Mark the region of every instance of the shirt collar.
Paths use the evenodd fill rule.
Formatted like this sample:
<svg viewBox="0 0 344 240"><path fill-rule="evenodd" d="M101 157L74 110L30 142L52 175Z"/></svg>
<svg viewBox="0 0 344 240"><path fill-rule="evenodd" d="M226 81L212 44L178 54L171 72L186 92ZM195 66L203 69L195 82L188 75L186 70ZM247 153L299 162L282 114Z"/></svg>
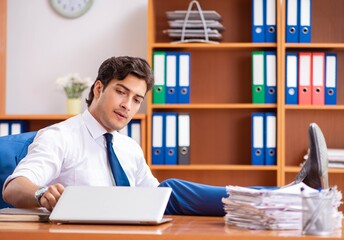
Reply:
<svg viewBox="0 0 344 240"><path fill-rule="evenodd" d="M103 134L108 133L92 115L88 110L87 108L82 114L83 121L85 122L86 127L93 138L96 139L103 136Z"/></svg>

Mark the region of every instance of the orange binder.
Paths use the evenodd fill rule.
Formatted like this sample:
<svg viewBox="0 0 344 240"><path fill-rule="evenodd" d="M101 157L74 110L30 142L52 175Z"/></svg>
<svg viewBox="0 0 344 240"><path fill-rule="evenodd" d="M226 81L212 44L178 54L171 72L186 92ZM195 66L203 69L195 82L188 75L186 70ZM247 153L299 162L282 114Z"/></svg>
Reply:
<svg viewBox="0 0 344 240"><path fill-rule="evenodd" d="M315 105L324 105L325 103L325 73L325 53L323 52L315 52L313 53L312 54L312 104Z"/></svg>
<svg viewBox="0 0 344 240"><path fill-rule="evenodd" d="M312 53L310 52L300 52L299 55L299 92L298 97L299 95L299 105L310 105L312 102L311 94L312 66Z"/></svg>

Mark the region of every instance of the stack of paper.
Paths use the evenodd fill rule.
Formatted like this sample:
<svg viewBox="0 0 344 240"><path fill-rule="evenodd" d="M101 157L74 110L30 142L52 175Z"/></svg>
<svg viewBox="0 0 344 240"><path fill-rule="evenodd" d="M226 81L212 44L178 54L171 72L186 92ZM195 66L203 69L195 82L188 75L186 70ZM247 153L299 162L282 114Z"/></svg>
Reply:
<svg viewBox="0 0 344 240"><path fill-rule="evenodd" d="M327 148L328 162L328 167L333 168L344 168L344 149ZM305 156L304 154L304 160L307 160L308 158L308 152Z"/></svg>
<svg viewBox="0 0 344 240"><path fill-rule="evenodd" d="M184 30L184 35L185 40L192 41L197 41L199 40L204 41L206 36L205 29L208 35L208 39L218 41L222 39L222 35L220 32L224 30L223 26L220 22L221 18L220 14L215 11L203 11L193 10L189 11L189 16L187 17L188 11L180 10L174 11L167 11L166 14L168 21L169 25L169 29L162 31L167 34L172 38L183 40L182 38L183 28ZM203 14L203 21L202 21L201 14Z"/></svg>
<svg viewBox="0 0 344 240"><path fill-rule="evenodd" d="M234 186L227 186L227 190L229 197L222 199L226 213L225 218L225 223L227 224L250 229L266 229L281 230L302 229L302 200L301 189L303 189L302 194L315 193L319 191L309 187L303 183L300 183L295 185L275 190L262 189L260 190L250 188ZM341 227L342 214L338 212L337 207L336 208L336 222L335 227ZM341 198L341 193L335 189L336 193L336 206L338 206Z"/></svg>
<svg viewBox="0 0 344 240"><path fill-rule="evenodd" d="M328 149L328 166L334 168L343 168L344 166L344 149Z"/></svg>

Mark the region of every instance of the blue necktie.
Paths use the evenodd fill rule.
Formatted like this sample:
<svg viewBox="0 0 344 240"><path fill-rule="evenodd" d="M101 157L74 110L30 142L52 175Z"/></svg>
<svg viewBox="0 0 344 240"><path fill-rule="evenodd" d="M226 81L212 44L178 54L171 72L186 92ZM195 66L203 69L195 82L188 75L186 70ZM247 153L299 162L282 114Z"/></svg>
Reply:
<svg viewBox="0 0 344 240"><path fill-rule="evenodd" d="M113 135L109 133L105 133L104 136L106 140L107 146L107 152L108 158L115 181L117 186L130 186L129 180L128 179L113 149L113 146L112 141Z"/></svg>

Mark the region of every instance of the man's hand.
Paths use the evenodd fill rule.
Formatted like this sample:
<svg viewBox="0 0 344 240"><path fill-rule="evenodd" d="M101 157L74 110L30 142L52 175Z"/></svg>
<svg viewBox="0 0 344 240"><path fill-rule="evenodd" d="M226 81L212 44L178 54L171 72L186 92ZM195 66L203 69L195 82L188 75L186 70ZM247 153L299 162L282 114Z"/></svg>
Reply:
<svg viewBox="0 0 344 240"><path fill-rule="evenodd" d="M49 186L46 192L42 196L40 199L39 205L35 196L35 192L41 187L31 182L28 178L20 176L11 180L5 187L3 191L3 199L8 203L15 207L20 208L33 208L42 206L48 209L48 210L52 210L55 206L61 195L64 190L64 186L58 183L53 185Z"/></svg>
<svg viewBox="0 0 344 240"><path fill-rule="evenodd" d="M48 186L48 188L45 193L44 193L40 199L40 205L51 211L56 205L56 204L64 190L64 186L61 184L58 183L53 185Z"/></svg>

